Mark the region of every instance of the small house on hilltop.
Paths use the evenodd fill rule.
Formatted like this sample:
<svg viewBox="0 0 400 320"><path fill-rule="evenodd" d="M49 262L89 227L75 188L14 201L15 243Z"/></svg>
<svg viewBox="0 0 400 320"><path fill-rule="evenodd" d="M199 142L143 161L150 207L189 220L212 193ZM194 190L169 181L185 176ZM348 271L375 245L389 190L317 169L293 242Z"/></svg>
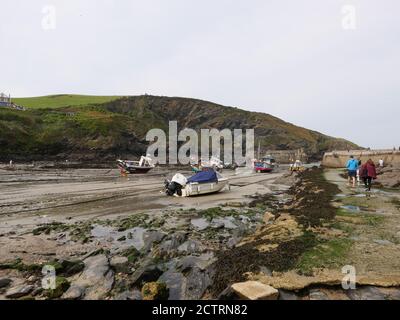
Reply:
<svg viewBox="0 0 400 320"><path fill-rule="evenodd" d="M11 100L11 96L9 95L7 96L6 94L2 93L0 95L0 107L10 107L12 105Z"/></svg>

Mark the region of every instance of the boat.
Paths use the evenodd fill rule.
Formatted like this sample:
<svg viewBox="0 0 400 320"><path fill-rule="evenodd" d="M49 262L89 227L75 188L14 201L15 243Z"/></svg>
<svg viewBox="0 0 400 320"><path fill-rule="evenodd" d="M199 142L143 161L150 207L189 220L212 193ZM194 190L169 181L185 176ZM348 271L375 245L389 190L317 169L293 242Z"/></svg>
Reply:
<svg viewBox="0 0 400 320"><path fill-rule="evenodd" d="M167 180L165 182L165 191L168 196L190 197L208 194L217 193L223 190L224 188L229 187L229 179L225 178L220 174L214 170L208 170L204 171L201 171L189 178L185 177L184 175L179 173L174 176L171 181Z"/></svg>
<svg viewBox="0 0 400 320"><path fill-rule="evenodd" d="M152 162L152 159L149 157L142 156L140 160L139 161L121 160L117 160L117 164L121 171L122 172L132 174L144 174L155 168L155 166Z"/></svg>
<svg viewBox="0 0 400 320"><path fill-rule="evenodd" d="M260 173L268 173L273 171L274 167L271 165L263 161L255 161L254 164L254 168L255 172Z"/></svg>
<svg viewBox="0 0 400 320"><path fill-rule="evenodd" d="M271 155L267 155L269 156L262 158L262 160L261 161L269 165L270 167L275 168L277 165L275 158L274 159Z"/></svg>
<svg viewBox="0 0 400 320"><path fill-rule="evenodd" d="M198 164L191 165L192 171L196 173L203 171L214 170L220 172L222 172L224 165L222 161L218 158L214 156L207 161L199 161Z"/></svg>

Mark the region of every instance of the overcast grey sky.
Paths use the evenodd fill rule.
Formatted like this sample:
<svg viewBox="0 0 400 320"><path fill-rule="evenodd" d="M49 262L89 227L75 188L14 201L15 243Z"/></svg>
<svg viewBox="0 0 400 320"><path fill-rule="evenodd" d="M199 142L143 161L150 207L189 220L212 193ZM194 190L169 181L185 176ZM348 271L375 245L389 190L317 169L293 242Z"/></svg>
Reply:
<svg viewBox="0 0 400 320"><path fill-rule="evenodd" d="M0 90L19 97L64 93L110 95L119 94L126 95L147 94L193 97L254 111L266 112L293 123L331 135L346 138L366 147L380 148L400 146L399 121L400 111L400 2L396 0L212 0L43 0L2 0L0 24ZM44 8L49 5L55 8L55 29L50 11ZM342 6L355 7L355 16L349 11Z"/></svg>

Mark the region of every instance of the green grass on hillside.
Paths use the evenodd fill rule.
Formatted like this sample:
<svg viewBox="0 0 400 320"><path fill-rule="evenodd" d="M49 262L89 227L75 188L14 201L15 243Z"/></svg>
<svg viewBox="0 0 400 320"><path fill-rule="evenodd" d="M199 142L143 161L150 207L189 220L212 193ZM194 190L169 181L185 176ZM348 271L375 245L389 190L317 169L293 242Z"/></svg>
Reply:
<svg viewBox="0 0 400 320"><path fill-rule="evenodd" d="M52 108L72 106L76 106L92 104L97 104L109 102L120 98L120 96L99 96L77 95L52 95L50 96L37 97L25 98L16 98L12 99L14 103L23 106L27 108L33 108L37 109L42 108Z"/></svg>

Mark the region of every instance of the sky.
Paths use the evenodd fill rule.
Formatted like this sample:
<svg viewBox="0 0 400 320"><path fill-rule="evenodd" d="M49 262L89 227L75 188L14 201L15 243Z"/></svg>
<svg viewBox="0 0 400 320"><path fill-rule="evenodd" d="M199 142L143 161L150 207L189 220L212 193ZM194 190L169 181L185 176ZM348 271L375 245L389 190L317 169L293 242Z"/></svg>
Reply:
<svg viewBox="0 0 400 320"><path fill-rule="evenodd" d="M269 113L286 121L333 136L346 138L364 147L379 148L400 147L399 121L400 115L400 22L398 15L400 4L399 0L196 0L46 0L2 0L0 26L0 91L19 97L67 93L101 95L131 95L146 94L192 97L253 111Z"/></svg>

